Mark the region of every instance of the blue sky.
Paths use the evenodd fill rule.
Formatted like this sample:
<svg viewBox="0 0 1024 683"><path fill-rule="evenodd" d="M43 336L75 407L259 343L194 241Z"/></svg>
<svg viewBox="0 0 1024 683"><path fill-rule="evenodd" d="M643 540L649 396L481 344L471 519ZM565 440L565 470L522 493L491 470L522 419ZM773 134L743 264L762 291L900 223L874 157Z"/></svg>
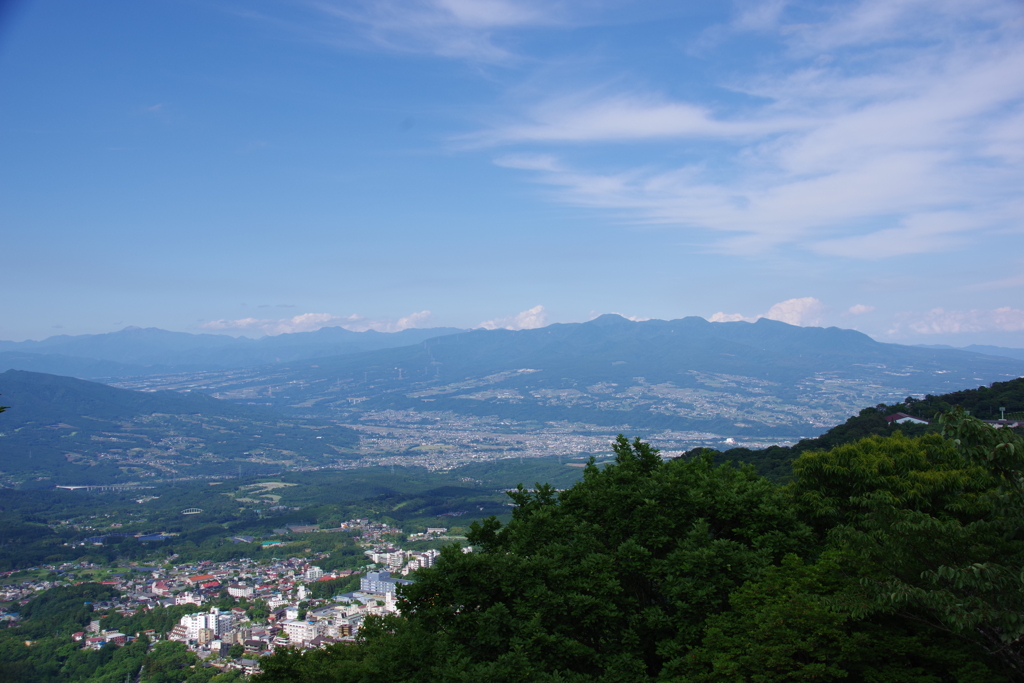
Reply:
<svg viewBox="0 0 1024 683"><path fill-rule="evenodd" d="M673 2L450 0L390 1L138 0L25 0L3 14L0 32L0 339L114 331L128 325L257 336L334 325L390 331L412 326L529 327L616 312L636 318L780 319L794 324L854 327L886 342L1024 345L1024 6L1015 0L683 3Z"/></svg>

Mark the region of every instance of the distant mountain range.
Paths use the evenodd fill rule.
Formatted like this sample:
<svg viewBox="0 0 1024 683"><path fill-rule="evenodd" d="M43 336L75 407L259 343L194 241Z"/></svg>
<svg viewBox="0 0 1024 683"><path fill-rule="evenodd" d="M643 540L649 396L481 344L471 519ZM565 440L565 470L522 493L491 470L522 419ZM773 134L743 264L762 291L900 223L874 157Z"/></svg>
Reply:
<svg viewBox="0 0 1024 683"><path fill-rule="evenodd" d="M109 335L66 337L5 347L7 356L23 354L57 363L91 363L96 373L162 360L156 367L177 369L174 376L123 375L120 384L147 391L134 391L55 375L15 370L0 373L0 403L13 407L0 417L0 478L16 473L43 482L119 481L229 473L243 467L248 473L329 465L356 456L357 435L343 424L394 425L408 433L421 422L451 432L451 448L487 448L487 429L522 430L556 423L559 434L583 433L590 424L647 438L671 432L679 442L714 435L770 442L818 435L870 405L899 402L909 395L942 394L1024 376L1024 360L954 349L882 344L859 332L834 328L801 328L774 321L712 323L700 318L636 322L607 314L587 323L558 324L535 330L410 330L392 335L331 330L254 340L131 329ZM245 366L278 352L307 358ZM329 356L318 355L338 348L356 350ZM231 369L212 370L214 361Z"/></svg>
<svg viewBox="0 0 1024 683"><path fill-rule="evenodd" d="M411 329L393 333L355 332L339 327L329 327L311 332L284 334L253 339L226 335L178 333L154 328L129 327L114 333L75 336L59 335L40 341L9 342L0 340L0 370L15 369L66 375L87 379L219 370L339 355L412 345L433 337L463 332L454 328Z"/></svg>
<svg viewBox="0 0 1024 683"><path fill-rule="evenodd" d="M954 347L947 345L917 345L922 348L945 349L953 349L988 355L1007 357L1020 360L1024 360L1024 349L1018 348L999 347L997 346L973 344L965 347Z"/></svg>
<svg viewBox="0 0 1024 683"><path fill-rule="evenodd" d="M584 324L558 324L535 330L478 330L432 338L412 346L251 369L239 375L204 378L194 388L215 392L218 397L255 402L348 421L368 411L395 410L440 411L521 421L557 421L782 437L816 435L868 405L897 401L911 394L938 394L1024 376L1024 361L951 349L933 349L880 343L859 332L834 328L801 328L774 321L714 323L695 317L671 321L632 322L615 315L605 315Z"/></svg>
<svg viewBox="0 0 1024 683"><path fill-rule="evenodd" d="M393 333L382 333L374 331L355 332L339 327L329 327L310 332L283 334L255 339L218 334L192 334L132 326L113 333L89 335L58 335L39 341L0 341L0 370L17 369L89 379L144 376L177 373L217 371L348 355L356 353L412 346L433 338L463 334L502 334L508 331L464 330L452 328L409 329ZM966 351L972 353L1024 360L1024 349L977 345L960 348L944 345L917 345L917 348ZM617 315L599 317L599 325L615 319L627 322ZM700 324L701 318L687 318L688 325ZM543 329L549 332L566 326L554 325ZM680 321L645 321L656 324L675 323ZM530 329L526 334L538 332Z"/></svg>
<svg viewBox="0 0 1024 683"><path fill-rule="evenodd" d="M0 476L15 475L53 484L105 484L158 477L162 479L214 474L234 474L242 467L248 473L279 470L282 462L298 468L343 459L347 451L358 443L358 436L350 429L315 419L285 418L276 410L218 400L202 393L152 392L132 391L73 378L15 370L0 373L0 403L11 407L0 415Z"/></svg>

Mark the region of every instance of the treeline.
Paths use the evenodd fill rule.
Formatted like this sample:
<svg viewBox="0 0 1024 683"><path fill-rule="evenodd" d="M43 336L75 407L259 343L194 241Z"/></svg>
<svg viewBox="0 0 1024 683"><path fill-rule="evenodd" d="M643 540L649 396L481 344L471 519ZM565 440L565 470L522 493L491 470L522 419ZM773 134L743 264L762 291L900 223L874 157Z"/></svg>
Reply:
<svg viewBox="0 0 1024 683"><path fill-rule="evenodd" d="M77 643L60 644L43 640L30 647L23 647L18 657L11 659L9 650L18 648L1 641L0 680L30 683L122 683L129 681L140 683L239 683L244 679L238 671L221 672L218 668L204 666L197 656L180 643L165 641L153 645L144 637L122 646L109 643L98 650L81 649Z"/></svg>
<svg viewBox="0 0 1024 683"><path fill-rule="evenodd" d="M896 431L912 437L940 431L940 426L935 422L941 415L958 406L981 420L995 420L1001 417L1000 407L1005 407L1007 414L1024 411L1024 378L1008 381L938 396L928 395L921 399L910 397L899 403L879 405L862 409L858 414L816 438L802 440L792 446L774 446L764 449L733 448L715 455L714 460L717 464L729 461L752 463L763 476L776 481L787 481L793 474L792 465L797 456L806 452L826 450L871 436L892 436ZM927 425L908 423L899 424L886 422L885 417L901 412L934 423ZM688 453L693 456L701 449Z"/></svg>
<svg viewBox="0 0 1024 683"><path fill-rule="evenodd" d="M91 603L104 601L119 597L120 593L114 588L94 583L85 583L75 586L59 586L46 591L30 601L21 609L20 615L24 623L19 628L5 631L3 635L8 636L16 631L15 637L31 640L48 636L57 633L69 633L82 629L94 618Z"/></svg>
<svg viewBox="0 0 1024 683"><path fill-rule="evenodd" d="M354 575L346 577L316 582L308 584L309 593L309 597L313 599L329 599L336 595L339 595L359 589L360 583L360 575Z"/></svg>
<svg viewBox="0 0 1024 683"><path fill-rule="evenodd" d="M122 647L110 643L97 650L83 649L80 643L71 641L71 633L86 630L90 621L102 616L93 610L92 603L109 600L120 595L112 587L91 583L53 588L33 599L22 608L23 623L16 628L0 629L0 681L21 681L27 683L122 683L126 680L150 683L233 683L241 679L236 672L221 674L218 669L204 668L198 658L180 643L163 642L151 647L150 641L143 637ZM128 618L114 613L101 619L101 627L133 634L148 628L169 629L183 614L195 610L183 606L138 613Z"/></svg>
<svg viewBox="0 0 1024 683"><path fill-rule="evenodd" d="M1010 430L997 430L957 410L944 419L943 434L874 436L825 451L803 453L794 463L791 483L773 484L749 466L715 465L710 453L663 462L649 445L619 437L614 464L586 467L583 480L563 493L543 485L514 492L515 512L507 526L493 518L474 524L468 540L479 550L468 555L447 547L435 567L419 571L417 583L402 589L401 615L368 620L359 643L303 653L286 650L265 660L257 683L348 683L462 681L569 683L759 681L870 681L991 683L1024 679L1024 503L1024 440Z"/></svg>

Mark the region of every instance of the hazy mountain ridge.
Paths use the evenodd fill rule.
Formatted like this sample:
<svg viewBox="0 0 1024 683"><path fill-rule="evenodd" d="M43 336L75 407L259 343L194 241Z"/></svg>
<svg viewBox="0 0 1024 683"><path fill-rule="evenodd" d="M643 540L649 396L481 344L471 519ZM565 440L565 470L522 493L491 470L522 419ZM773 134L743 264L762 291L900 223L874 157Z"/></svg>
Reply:
<svg viewBox="0 0 1024 683"><path fill-rule="evenodd" d="M326 466L356 458L408 457L431 467L446 467L451 453L490 458L556 454L538 446L538 435L564 453L600 452L608 433L627 432L676 450L735 441L752 448L821 434L867 406L901 401L908 395L942 394L1024 376L1024 361L961 351L883 344L852 330L795 327L775 321L711 323L701 318L635 322L611 314L586 323L558 324L534 330L478 330L428 338L409 346L224 371L126 378L119 383L138 389L171 389L175 392L141 393L66 378L12 371L0 375L0 400L15 407L0 419L0 470L60 479L119 480L224 472L234 467L289 469ZM343 424L358 426L368 445L364 448ZM539 429L528 446L513 435ZM358 333L327 331L319 336L336 338Z"/></svg>
<svg viewBox="0 0 1024 683"><path fill-rule="evenodd" d="M111 483L150 478L174 478L221 472L279 470L283 462L299 467L344 457L345 451L357 444L358 438L352 430L322 421L287 418L268 408L221 401L201 393L137 392L74 378L11 370L0 374L0 397L9 408L0 418L0 472L5 480L26 478L58 484L87 483Z"/></svg>
<svg viewBox="0 0 1024 683"><path fill-rule="evenodd" d="M432 337L463 332L454 328L409 329L393 333L371 331L355 332L339 327L329 327L310 332L292 333L253 339L226 335L181 333L152 328L129 327L117 332L93 335L59 335L40 341L9 342L0 340L0 370L13 369L50 372L86 378L129 376L175 372L201 372L339 355L416 344Z"/></svg>
<svg viewBox="0 0 1024 683"><path fill-rule="evenodd" d="M955 347L947 345L927 345L921 344L916 346L924 348L961 350L988 355L999 356L1020 360L1024 360L1024 349L986 345L972 344L965 347Z"/></svg>
<svg viewBox="0 0 1024 683"><path fill-rule="evenodd" d="M478 330L430 339L413 346L251 369L242 377L212 378L200 385L224 398L253 401L339 419L358 419L359 412L390 410L448 411L528 421L562 420L651 428L719 431L731 427L735 433L783 436L818 434L869 404L898 401L910 394L943 393L1024 376L1024 361L954 350L930 349L881 343L855 331L832 328L801 328L774 321L711 323L701 318L634 322L610 314L586 323L558 324L535 330Z"/></svg>

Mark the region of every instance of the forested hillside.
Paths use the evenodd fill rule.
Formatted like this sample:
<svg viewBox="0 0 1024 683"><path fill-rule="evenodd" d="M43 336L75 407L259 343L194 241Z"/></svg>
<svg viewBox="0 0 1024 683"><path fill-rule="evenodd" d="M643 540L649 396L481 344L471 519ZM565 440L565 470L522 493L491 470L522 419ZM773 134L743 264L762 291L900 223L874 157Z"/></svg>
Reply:
<svg viewBox="0 0 1024 683"><path fill-rule="evenodd" d="M792 463L798 455L810 451L825 450L870 436L890 436L898 432L910 436L940 432L939 416L955 407L960 407L981 420L997 420L1002 416L1024 418L1024 378L1013 380L937 396L929 395L922 399L908 397L902 402L865 408L842 424L835 426L819 437L802 440L792 446L775 446L759 450L740 448L729 449L714 456L715 462L737 461L754 464L759 473L773 480L785 480L792 476ZM929 425L887 422L886 417L901 412L928 421ZM1001 414L1000 407L1006 408Z"/></svg>
<svg viewBox="0 0 1024 683"><path fill-rule="evenodd" d="M588 467L581 482L560 494L548 486L514 492L515 514L506 526L493 518L474 525L469 539L480 551L466 555L451 548L404 593L401 616L375 620L363 629L361 643L305 653L285 651L265 660L258 683L380 681L757 681L1005 681L1022 679L1024 527L1024 441L1011 430L997 430L957 410L944 419L944 435L871 437L824 452L808 452L796 459L793 482L780 488L748 468L713 464L710 454L664 462L646 443L619 438L614 464Z"/></svg>
<svg viewBox="0 0 1024 683"><path fill-rule="evenodd" d="M9 483L16 480L28 487L50 487L54 485L107 484L188 476L235 473L241 464L248 473L281 470L280 462L298 465L331 461L359 442L353 430L321 420L287 417L269 408L220 401L202 393L152 392L133 391L67 377L15 370L0 373L0 385L5 403L11 406L0 423L0 469Z"/></svg>

